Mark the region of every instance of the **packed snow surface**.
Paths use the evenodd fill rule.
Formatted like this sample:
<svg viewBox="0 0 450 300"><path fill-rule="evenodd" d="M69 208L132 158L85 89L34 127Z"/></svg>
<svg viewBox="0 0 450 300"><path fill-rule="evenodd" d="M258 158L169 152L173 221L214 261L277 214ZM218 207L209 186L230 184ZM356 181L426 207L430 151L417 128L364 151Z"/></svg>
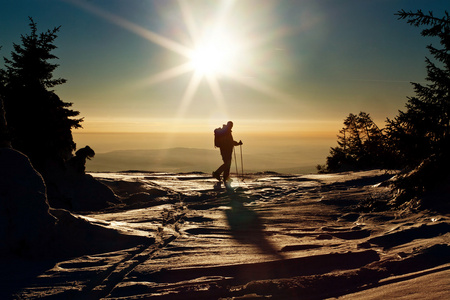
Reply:
<svg viewBox="0 0 450 300"><path fill-rule="evenodd" d="M401 296L405 299L442 299L450 297L450 220L448 215L429 212L413 212L378 209L376 205L389 198L390 190L381 183L394 175L375 170L334 174L286 175L275 173L262 173L233 178L232 191L217 186L217 181L205 173L185 173L181 174L144 172L92 173L95 178L110 187L120 200L120 204L99 212L91 212L75 215L91 224L122 233L127 236L148 237L125 243L123 248L60 259L25 260L20 258L9 258L2 262L1 283L5 296L20 299L50 298L55 299L318 299L332 298L353 299L387 299Z"/></svg>

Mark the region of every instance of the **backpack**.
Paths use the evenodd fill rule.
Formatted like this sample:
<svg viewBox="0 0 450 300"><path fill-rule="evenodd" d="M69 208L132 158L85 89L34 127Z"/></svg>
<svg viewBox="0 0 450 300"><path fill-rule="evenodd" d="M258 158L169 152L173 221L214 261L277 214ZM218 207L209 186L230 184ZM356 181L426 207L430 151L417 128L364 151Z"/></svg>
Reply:
<svg viewBox="0 0 450 300"><path fill-rule="evenodd" d="M224 140L226 132L226 128L219 128L221 127L214 129L214 146L219 148L224 144Z"/></svg>

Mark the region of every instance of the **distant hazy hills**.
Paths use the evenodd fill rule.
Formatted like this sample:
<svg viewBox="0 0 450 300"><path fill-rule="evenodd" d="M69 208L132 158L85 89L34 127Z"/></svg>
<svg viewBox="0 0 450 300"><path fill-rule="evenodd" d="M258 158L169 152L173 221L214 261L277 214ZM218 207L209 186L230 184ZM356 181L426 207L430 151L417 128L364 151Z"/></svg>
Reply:
<svg viewBox="0 0 450 300"><path fill-rule="evenodd" d="M161 171L168 172L183 172L200 171L209 173L216 169L222 162L219 149L213 150L189 148L173 148L169 149L131 150L123 150L104 153L98 153L92 160L87 162L86 170L95 172L106 171L112 172L130 170ZM308 173L315 172L316 160L296 152L287 152L283 153L249 154L244 153L243 157L244 163L244 172L272 171L290 173ZM241 173L241 159L238 147L236 154L238 171ZM231 169L234 174L236 166L233 160Z"/></svg>

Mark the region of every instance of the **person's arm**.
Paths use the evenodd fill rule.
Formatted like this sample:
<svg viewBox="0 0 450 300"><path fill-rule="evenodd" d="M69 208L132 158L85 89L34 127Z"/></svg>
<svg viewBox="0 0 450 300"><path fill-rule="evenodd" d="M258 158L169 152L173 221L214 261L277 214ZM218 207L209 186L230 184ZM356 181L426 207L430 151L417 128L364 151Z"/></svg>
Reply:
<svg viewBox="0 0 450 300"><path fill-rule="evenodd" d="M241 140L238 142L235 141L230 131L230 138L234 147L235 146L241 145L243 144Z"/></svg>

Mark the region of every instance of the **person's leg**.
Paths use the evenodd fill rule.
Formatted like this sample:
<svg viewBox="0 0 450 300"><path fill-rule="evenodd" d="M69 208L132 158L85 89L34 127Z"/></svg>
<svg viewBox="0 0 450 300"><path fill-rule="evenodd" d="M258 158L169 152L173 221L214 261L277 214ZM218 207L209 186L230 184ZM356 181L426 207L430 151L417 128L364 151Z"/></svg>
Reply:
<svg viewBox="0 0 450 300"><path fill-rule="evenodd" d="M212 176L217 179L220 180L220 176L223 172L223 180L225 181L228 179L230 171L232 157L232 153L233 149L224 148L220 148L220 150L223 162L224 162L216 171L212 173Z"/></svg>
<svg viewBox="0 0 450 300"><path fill-rule="evenodd" d="M212 176L218 180L220 181L220 175L224 172L225 168L225 164L222 164L217 170L212 173Z"/></svg>
<svg viewBox="0 0 450 300"><path fill-rule="evenodd" d="M221 151L223 162L224 162L223 167L223 181L226 182L229 178L231 164L232 158L232 153L233 149L232 147L230 148L224 148L223 151Z"/></svg>
<svg viewBox="0 0 450 300"><path fill-rule="evenodd" d="M220 181L220 175L225 172L227 165L226 167L226 163L227 157L226 152L221 149L221 153L222 159L224 163L214 172L213 172L212 176Z"/></svg>
<svg viewBox="0 0 450 300"><path fill-rule="evenodd" d="M229 178L231 163L231 159L228 159L224 162L223 167L224 165L223 178L224 182L226 182Z"/></svg>

